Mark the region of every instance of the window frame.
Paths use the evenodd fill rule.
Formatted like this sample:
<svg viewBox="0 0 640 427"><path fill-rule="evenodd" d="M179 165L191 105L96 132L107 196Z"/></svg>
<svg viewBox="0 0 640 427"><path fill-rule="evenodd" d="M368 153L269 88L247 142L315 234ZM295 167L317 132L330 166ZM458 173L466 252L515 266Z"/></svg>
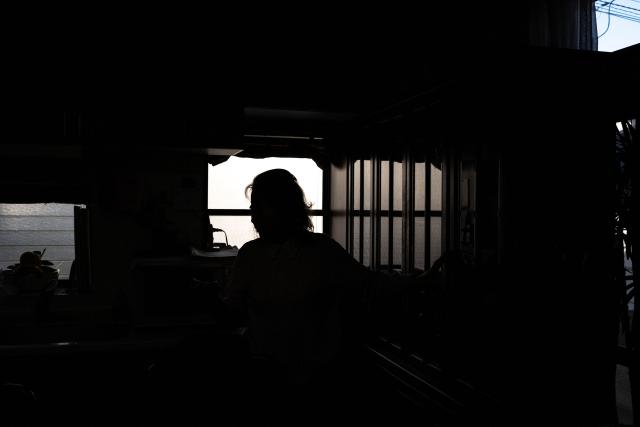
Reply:
<svg viewBox="0 0 640 427"><path fill-rule="evenodd" d="M309 213L311 217L320 217L322 221L322 233L329 229L330 225L330 211L329 207L330 203L330 196L329 191L330 187L329 174L325 169L321 168L322 174L322 209L310 209ZM205 175L207 177L205 189L203 197L203 203L206 208L207 218L208 219L212 216L232 216L241 217L243 216L250 217L251 213L250 209L214 209L208 208L208 196L209 192L208 177L210 163L207 161L205 165ZM270 156L277 158L286 158L288 157L276 156ZM311 159L309 158L301 158L302 159Z"/></svg>
<svg viewBox="0 0 640 427"><path fill-rule="evenodd" d="M70 218L73 225L73 230L18 229L1 231L13 231L19 233L36 232L71 232L73 243L69 244L48 243L10 244L4 243L0 246L5 247L24 248L28 247L47 248L73 247L73 259L57 259L49 260L50 255L44 254L43 259L51 261L59 261L68 262L68 271L63 274L63 269L59 268L58 288L67 290L64 292L58 292L57 295L64 295L89 292L93 291L90 242L89 205L84 203L54 202L35 202L23 203L3 202L2 205L45 205L52 204L73 207L70 215L45 214L27 215L3 215L3 217L14 218ZM20 254L16 254L15 263L19 263ZM73 277L74 269L77 276ZM10 260L3 260L4 264Z"/></svg>
<svg viewBox="0 0 640 427"><path fill-rule="evenodd" d="M369 259L367 265L375 270L398 270L404 273L416 272L414 249L415 245L415 219L420 217L425 219L424 252L424 265L426 270L431 264L431 231L430 222L432 218L444 219L445 195L444 163L441 168L443 175L441 193L442 201L440 210L431 210L431 177L430 168L425 167L425 209L415 210L415 170L416 158L407 147L402 154L402 204L398 209L394 204L394 186L396 177L394 171L394 159L382 159L388 157L375 153L369 156L352 156L348 157L347 188L348 194L347 251L361 263L365 265L364 252L364 218L370 218ZM401 265L394 264L394 221L388 221L388 232L387 264L381 265L381 252L382 218L402 218ZM381 209L382 187L382 161L388 161L388 172L389 204L388 209ZM370 192L370 209L364 209L365 191L364 161L371 161ZM445 249L445 220L441 225L441 254ZM356 209L356 172L358 175L359 191L357 204L360 208ZM355 227L356 217L358 220L358 241L356 246ZM424 161L426 165L431 165L431 157L426 155ZM360 162L360 167L356 168L356 162Z"/></svg>

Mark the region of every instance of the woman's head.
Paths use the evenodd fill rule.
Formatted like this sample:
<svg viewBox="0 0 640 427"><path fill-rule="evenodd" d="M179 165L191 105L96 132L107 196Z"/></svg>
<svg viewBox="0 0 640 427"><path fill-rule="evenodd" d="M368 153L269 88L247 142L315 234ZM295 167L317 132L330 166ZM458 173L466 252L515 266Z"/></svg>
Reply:
<svg viewBox="0 0 640 427"><path fill-rule="evenodd" d="M272 169L256 176L251 185L247 186L246 193L250 192L252 222L261 237L272 238L283 237L299 231L314 230L309 214L310 205L306 201L304 193L294 176L289 172L283 169Z"/></svg>

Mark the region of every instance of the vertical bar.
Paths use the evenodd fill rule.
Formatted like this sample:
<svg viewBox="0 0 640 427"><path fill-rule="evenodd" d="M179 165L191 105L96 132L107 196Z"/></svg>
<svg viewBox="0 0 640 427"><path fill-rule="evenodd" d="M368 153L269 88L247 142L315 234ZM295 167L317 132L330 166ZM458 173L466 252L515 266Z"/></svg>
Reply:
<svg viewBox="0 0 640 427"><path fill-rule="evenodd" d="M414 261L414 242L415 244L414 227L415 179L415 166L413 162L413 158L408 148L403 155L403 215L402 219L403 241L402 249L403 253L402 257L403 261L402 271L406 273L413 271Z"/></svg>
<svg viewBox="0 0 640 427"><path fill-rule="evenodd" d="M394 244L393 238L394 214L394 165L393 156L390 155L389 168L389 213L388 228L389 226L388 235L388 269L390 272L393 268L394 258L393 250Z"/></svg>
<svg viewBox="0 0 640 427"><path fill-rule="evenodd" d="M347 248L349 253L353 255L354 249L354 236L353 232L354 214L354 163L353 159L349 156L348 160L347 183L348 204L347 209L348 214L347 223Z"/></svg>
<svg viewBox="0 0 640 427"><path fill-rule="evenodd" d="M481 169L482 157L482 147L479 145L473 148L472 154L473 158L471 176L473 179L469 181L468 193L467 197L469 201L469 207L471 214L471 228L472 226L471 240L473 243L473 249L472 256L477 257L479 253L478 238L480 234L478 226L478 179L479 175L478 171Z"/></svg>
<svg viewBox="0 0 640 427"><path fill-rule="evenodd" d="M79 293L86 293L92 290L92 276L91 239L89 215L89 207L82 208L78 206L74 206L74 237L75 255L74 268L78 282L71 286L78 286L75 290Z"/></svg>
<svg viewBox="0 0 640 427"><path fill-rule="evenodd" d="M631 208L630 216L631 220L627 231L632 247L631 261L632 269L632 277L636 294L634 298L634 311L631 326L631 338L633 355L640 350L640 334L638 330L640 322L640 316L638 306L638 289L640 281L640 261L638 253L638 237L639 233L638 226L640 222L638 219L640 211L640 200L638 197L638 179L639 175L637 162L631 170L631 178L630 187L632 192L630 196L631 200L630 204ZM629 367L632 402L632 411L634 423L638 425L640 417L640 374L638 370L640 367L636 357L631 357L632 362ZM640 116L637 116L633 122L637 135ZM630 150L638 150L637 138ZM628 121L627 125L631 127L632 123Z"/></svg>
<svg viewBox="0 0 640 427"><path fill-rule="evenodd" d="M322 175L322 202L323 206L322 211L322 225L324 234L331 234L332 226L332 219L330 206L331 204L331 164L329 164L326 171L323 168Z"/></svg>
<svg viewBox="0 0 640 427"><path fill-rule="evenodd" d="M502 265L503 255L503 190L504 192L503 183L503 162L501 156L498 159L498 163L497 167L498 171L498 175L497 182L498 186L497 193L498 191L497 200L497 236L497 240L496 244L497 248L497 261L499 265Z"/></svg>
<svg viewBox="0 0 640 427"><path fill-rule="evenodd" d="M360 183L359 204L360 210L359 233L359 262L362 264L364 260L363 252L364 246L364 188L364 157L360 157L360 171L359 169L360 176Z"/></svg>
<svg viewBox="0 0 640 427"><path fill-rule="evenodd" d="M459 249L459 166L457 163L457 157L454 152L455 148L448 148L444 159L443 168L443 195L444 199L442 221L442 227L445 244L442 251L443 252Z"/></svg>
<svg viewBox="0 0 640 427"><path fill-rule="evenodd" d="M452 244L453 242L452 250L460 250L460 182L461 170L460 157L457 150L453 149L452 152L451 164L453 165L452 170L453 173L451 179L453 198L452 196L451 217L452 218L451 225L453 226L452 235L453 239Z"/></svg>
<svg viewBox="0 0 640 427"><path fill-rule="evenodd" d="M449 248L449 233L447 232L449 223L448 213L449 213L448 205L450 197L447 193L449 179L448 178L449 167L448 154L446 147L443 151L441 166L441 195L442 199L441 204L441 254L444 254Z"/></svg>
<svg viewBox="0 0 640 427"><path fill-rule="evenodd" d="M424 223L425 225L424 230L425 234L424 239L424 270L427 271L430 267L430 263L431 255L430 251L431 245L431 172L431 157L428 149L425 155L425 195L424 218Z"/></svg>
<svg viewBox="0 0 640 427"><path fill-rule="evenodd" d="M209 209L208 203L209 185L208 186L209 180L209 170L210 164L207 160L204 165L204 169L205 184L203 185L202 198L202 206L204 206L205 217L206 221L203 221L202 224L203 229L201 235L204 239L204 243L202 247L207 247L207 245L213 242L212 238L212 234L210 230L211 221L208 209Z"/></svg>
<svg viewBox="0 0 640 427"><path fill-rule="evenodd" d="M480 215L478 214L478 210L481 205L478 202L480 176L480 172L483 172L483 161L482 148L479 144L475 151L473 182L472 190L473 208L473 235L472 237L474 245L473 252L473 256L477 258L480 252L479 250L481 242L481 238L479 224Z"/></svg>
<svg viewBox="0 0 640 427"><path fill-rule="evenodd" d="M370 245L370 253L371 265L374 270L379 270L380 266L380 219L381 197L381 187L380 183L381 179L381 166L379 154L373 154L371 161L371 185L372 195L370 221L371 228Z"/></svg>
<svg viewBox="0 0 640 427"><path fill-rule="evenodd" d="M208 248L210 241L210 235L209 231L210 219L208 201L209 183L209 162L205 160L203 163L203 171L205 183L202 187L201 196L201 205L203 208L203 216L200 221L201 228L199 233L200 239L198 243L202 246L200 247Z"/></svg>

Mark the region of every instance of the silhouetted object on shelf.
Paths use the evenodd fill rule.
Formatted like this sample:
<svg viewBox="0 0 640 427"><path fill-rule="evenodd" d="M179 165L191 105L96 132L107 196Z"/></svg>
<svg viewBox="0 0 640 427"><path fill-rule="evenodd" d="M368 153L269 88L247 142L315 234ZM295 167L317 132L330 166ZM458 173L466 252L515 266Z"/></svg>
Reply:
<svg viewBox="0 0 640 427"><path fill-rule="evenodd" d="M59 270L51 266L54 264L41 258L45 251L28 251L21 254L18 264L8 266L7 269L0 272L0 285L3 297L11 299L28 298L35 298L35 305L34 312L36 320L45 320L49 314L50 304L50 300L58 285Z"/></svg>
<svg viewBox="0 0 640 427"><path fill-rule="evenodd" d="M224 230L210 226L210 231L211 233L220 232L224 233L225 239L225 244L216 242L215 243L215 239L212 239L212 243L211 248L212 250L225 249L232 248L229 244L227 234Z"/></svg>

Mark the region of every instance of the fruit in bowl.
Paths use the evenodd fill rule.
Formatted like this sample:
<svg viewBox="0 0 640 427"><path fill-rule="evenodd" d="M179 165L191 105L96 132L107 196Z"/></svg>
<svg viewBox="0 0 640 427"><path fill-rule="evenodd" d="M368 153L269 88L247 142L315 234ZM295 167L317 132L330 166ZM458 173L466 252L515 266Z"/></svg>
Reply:
<svg viewBox="0 0 640 427"><path fill-rule="evenodd" d="M3 271L2 278L2 284L9 293L24 293L45 291L55 289L59 276L59 269L52 267L53 263L41 260L41 253L37 251L32 252L28 251L21 254L19 263L7 267L7 271Z"/></svg>

